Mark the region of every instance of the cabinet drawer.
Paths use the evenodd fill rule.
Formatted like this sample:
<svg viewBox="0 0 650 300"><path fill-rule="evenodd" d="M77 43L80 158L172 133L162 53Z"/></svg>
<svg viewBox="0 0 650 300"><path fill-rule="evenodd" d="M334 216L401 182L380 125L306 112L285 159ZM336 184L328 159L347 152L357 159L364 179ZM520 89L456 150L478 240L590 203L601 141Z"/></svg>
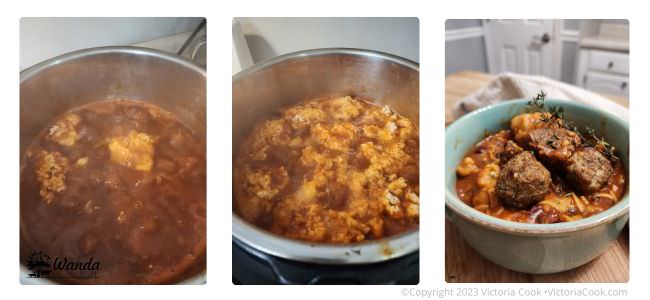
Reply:
<svg viewBox="0 0 650 300"><path fill-rule="evenodd" d="M623 74L629 74L629 55L625 53L611 52L607 51L595 50L591 50L590 53L589 66L587 67L591 70L603 71L616 73Z"/></svg>
<svg viewBox="0 0 650 300"><path fill-rule="evenodd" d="M628 97L629 92L629 88L628 79L626 76L620 76L605 74L601 74L592 72L588 72L585 76L585 83L584 87L589 90L594 92L603 93Z"/></svg>

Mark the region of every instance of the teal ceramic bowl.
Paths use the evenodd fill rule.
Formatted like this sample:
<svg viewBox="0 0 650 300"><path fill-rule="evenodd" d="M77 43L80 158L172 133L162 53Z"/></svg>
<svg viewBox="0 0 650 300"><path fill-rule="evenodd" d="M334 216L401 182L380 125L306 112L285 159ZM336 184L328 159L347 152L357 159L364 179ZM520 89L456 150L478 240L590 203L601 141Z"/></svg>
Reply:
<svg viewBox="0 0 650 300"><path fill-rule="evenodd" d="M503 267L521 272L539 274L560 272L580 266L592 260L602 253L618 236L628 220L629 200L627 189L621 201L606 211L578 221L549 224L529 224L507 221L486 215L465 204L456 194L456 166L470 148L484 137L486 131L493 132L509 128L509 121L512 117L525 111L528 100L513 100L483 108L467 114L450 125L446 130L446 216L458 229L464 238L476 251L489 260ZM629 170L629 130L627 122L607 112L580 103L547 99L544 106L559 105L565 108L565 119L573 121L576 125L587 126L596 129L598 135L603 137L617 149L617 155L621 158L626 170Z"/></svg>

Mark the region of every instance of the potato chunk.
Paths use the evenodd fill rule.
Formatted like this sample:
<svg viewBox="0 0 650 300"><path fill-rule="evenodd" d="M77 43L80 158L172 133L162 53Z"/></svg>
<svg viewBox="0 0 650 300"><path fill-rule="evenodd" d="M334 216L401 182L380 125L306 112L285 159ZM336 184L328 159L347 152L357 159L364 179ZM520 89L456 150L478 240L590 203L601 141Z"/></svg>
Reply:
<svg viewBox="0 0 650 300"><path fill-rule="evenodd" d="M80 122L80 117L75 114L67 114L60 119L55 122L55 124L50 127L47 138L61 145L66 146L72 146L77 142L78 136L75 126Z"/></svg>
<svg viewBox="0 0 650 300"><path fill-rule="evenodd" d="M58 152L54 152L42 151L37 159L36 175L41 187L40 194L43 199L48 205L52 203L57 193L59 193L66 189L65 179L68 166L68 159Z"/></svg>
<svg viewBox="0 0 650 300"><path fill-rule="evenodd" d="M153 164L153 155L154 153L153 138L146 134L134 131L130 131L127 136L110 138L109 146L111 161L121 165L141 171L150 171Z"/></svg>
<svg viewBox="0 0 650 300"><path fill-rule="evenodd" d="M481 170L480 169L476 164L474 160L471 157L467 156L461 162L457 167L457 174L460 176L466 176L477 173Z"/></svg>
<svg viewBox="0 0 650 300"><path fill-rule="evenodd" d="M354 118L358 116L361 112L362 107L360 103L349 96L345 96L347 97L343 97L330 100L328 104L331 105L330 113L333 118L337 120L346 121Z"/></svg>

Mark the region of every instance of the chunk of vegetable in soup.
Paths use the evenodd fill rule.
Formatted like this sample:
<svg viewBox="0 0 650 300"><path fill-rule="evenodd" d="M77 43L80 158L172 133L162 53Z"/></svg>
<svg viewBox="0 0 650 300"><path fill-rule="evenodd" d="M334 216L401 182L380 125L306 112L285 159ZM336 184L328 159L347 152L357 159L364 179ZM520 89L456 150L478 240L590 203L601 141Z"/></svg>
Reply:
<svg viewBox="0 0 650 300"><path fill-rule="evenodd" d="M177 282L205 269L206 229L205 141L170 113L150 104L138 101L112 100L90 103L65 113L45 128L28 147L21 163L21 263L29 267L31 255L41 253L48 256L52 265L65 259L69 262L97 262L98 270L54 270L49 274L53 279L64 283L87 284L153 284Z"/></svg>

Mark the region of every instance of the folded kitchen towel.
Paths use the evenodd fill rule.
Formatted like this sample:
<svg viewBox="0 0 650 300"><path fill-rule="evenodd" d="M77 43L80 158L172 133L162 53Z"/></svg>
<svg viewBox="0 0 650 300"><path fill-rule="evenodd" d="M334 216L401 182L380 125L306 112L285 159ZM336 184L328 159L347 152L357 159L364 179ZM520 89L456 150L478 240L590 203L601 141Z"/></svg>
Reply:
<svg viewBox="0 0 650 300"><path fill-rule="evenodd" d="M529 99L535 96L541 89L546 93L548 99L557 99L578 101L612 113L627 121L629 118L628 113L628 109L610 100L599 95L585 90L578 87L554 80L541 76L514 74L516 73L501 73L485 87L470 95L455 104L452 111L455 119L465 114L478 108L508 100L517 99Z"/></svg>

